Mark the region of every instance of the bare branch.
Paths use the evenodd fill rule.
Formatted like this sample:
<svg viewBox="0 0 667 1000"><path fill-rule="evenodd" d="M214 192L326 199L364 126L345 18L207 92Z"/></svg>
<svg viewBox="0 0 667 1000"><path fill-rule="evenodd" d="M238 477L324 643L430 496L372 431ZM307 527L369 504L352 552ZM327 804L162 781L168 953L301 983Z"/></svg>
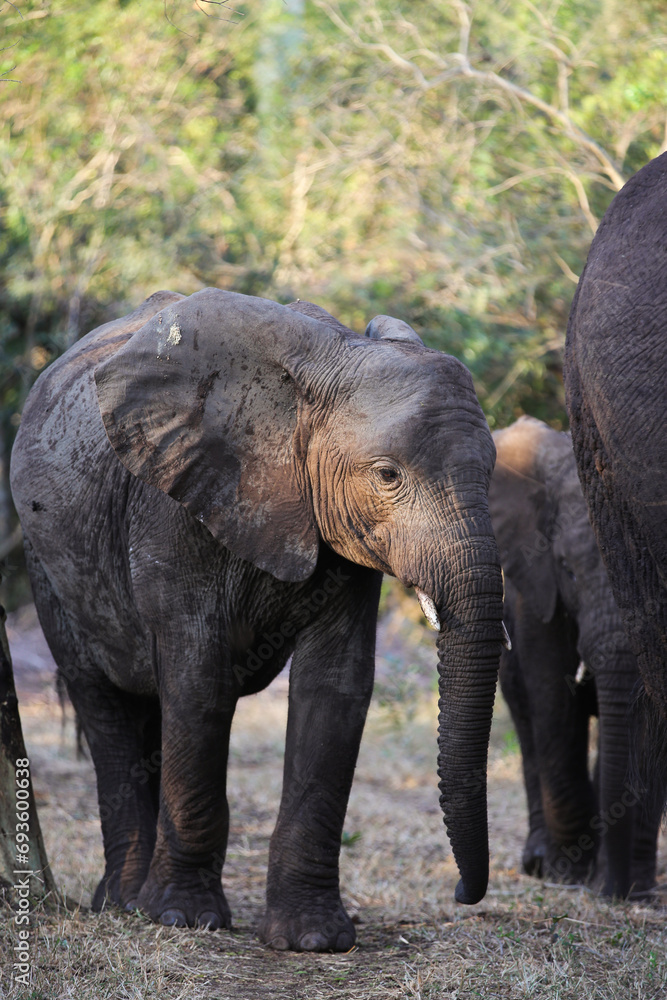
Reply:
<svg viewBox="0 0 667 1000"><path fill-rule="evenodd" d="M192 34L184 30L174 23L169 15L168 8L168 0L163 0L164 11L164 15L169 24L175 28L178 31L182 33L191 38L194 37Z"/></svg>
<svg viewBox="0 0 667 1000"><path fill-rule="evenodd" d="M594 140L574 124L569 115L543 100L533 93L492 71L481 71L473 68L465 57L459 53L455 56L459 61L458 73L463 77L480 80L509 94L521 101L536 108L549 118L563 126L564 132L580 146L593 154L601 165L617 191L621 189L625 183L625 179L619 168L608 153Z"/></svg>
<svg viewBox="0 0 667 1000"><path fill-rule="evenodd" d="M459 19L460 30L459 43L459 51L464 57L468 55L470 36L472 21L468 5L461 0L453 0L453 4L456 9Z"/></svg>
<svg viewBox="0 0 667 1000"><path fill-rule="evenodd" d="M23 14L16 4L10 0L5 0L3 6L6 5L11 6L16 12L21 20L24 20Z"/></svg>
<svg viewBox="0 0 667 1000"><path fill-rule="evenodd" d="M490 188L486 192L487 197L492 197L528 180L551 174L559 174L568 178L575 188L581 209L591 229L593 235L595 235L599 223L591 211L587 195L580 176L576 174L573 170L561 167L549 167L526 170Z"/></svg>
<svg viewBox="0 0 667 1000"><path fill-rule="evenodd" d="M574 272L572 270L564 259L557 254L554 254L554 258L565 275L565 276L577 286L580 277Z"/></svg>
<svg viewBox="0 0 667 1000"><path fill-rule="evenodd" d="M409 71L414 77L417 84L423 89L427 89L428 83L422 72L417 65L399 54L387 43L373 43L364 41L358 34L326 0L315 0L315 5L326 12L330 18L359 48L370 51L376 51L382 53L388 60L401 69Z"/></svg>
<svg viewBox="0 0 667 1000"><path fill-rule="evenodd" d="M0 83L6 83L10 82L21 83L22 81L11 78L6 79L0 79ZM11 69L5 72L11 72L15 69L17 64L15 64ZM4 78L5 73L0 75Z"/></svg>
<svg viewBox="0 0 667 1000"><path fill-rule="evenodd" d="M223 21L227 23L237 23L228 18L219 17L205 10L202 4L204 3L225 8L233 15L244 17L244 13L227 7L227 0L196 0L196 7L207 17Z"/></svg>
<svg viewBox="0 0 667 1000"><path fill-rule="evenodd" d="M423 91L430 90L457 77L475 80L486 83L494 90L500 90L521 104L532 106L553 122L561 126L565 134L581 148L592 154L597 159L617 192L624 184L626 179L610 154L596 141L573 122L568 112L566 91L561 86L561 103L565 102L565 109L558 108L527 89L493 71L476 69L470 63L467 52L470 24L468 9L463 0L454 0L460 23L460 50L440 59L440 65L450 66L431 80L427 79L418 65L398 52L386 42L367 42L357 32L327 0L314 0L316 6L325 11L331 19L359 48L380 53L398 68L411 74L417 86ZM557 49L559 62L568 59L561 50Z"/></svg>

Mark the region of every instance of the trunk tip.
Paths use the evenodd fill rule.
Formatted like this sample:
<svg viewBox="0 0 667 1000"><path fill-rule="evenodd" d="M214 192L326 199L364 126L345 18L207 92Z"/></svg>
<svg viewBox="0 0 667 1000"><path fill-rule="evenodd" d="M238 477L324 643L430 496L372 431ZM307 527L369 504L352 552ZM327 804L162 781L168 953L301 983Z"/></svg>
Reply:
<svg viewBox="0 0 667 1000"><path fill-rule="evenodd" d="M488 879L484 880L483 884L478 883L471 885L465 885L463 879L460 879L456 887L455 894L455 902L467 905L472 905L482 900L486 893L488 883Z"/></svg>

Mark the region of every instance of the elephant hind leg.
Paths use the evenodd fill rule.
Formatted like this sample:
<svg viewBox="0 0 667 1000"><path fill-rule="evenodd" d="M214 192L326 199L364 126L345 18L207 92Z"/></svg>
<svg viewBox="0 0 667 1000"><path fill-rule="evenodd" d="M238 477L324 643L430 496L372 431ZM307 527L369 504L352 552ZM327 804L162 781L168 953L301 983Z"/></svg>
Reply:
<svg viewBox="0 0 667 1000"><path fill-rule="evenodd" d="M157 816L156 802L160 777L160 751L154 735L159 732L159 705L157 700L133 697L118 690L105 679L98 678L94 685L78 684L70 688L70 696L81 720L96 770L99 806L105 853L105 872L93 896L92 909L97 912L110 903L126 908L133 908L147 876L155 845Z"/></svg>
<svg viewBox="0 0 667 1000"><path fill-rule="evenodd" d="M156 803L160 776L159 733L159 705L156 699L125 694L112 683L97 664L93 645L85 634L73 624L74 616L68 615L30 543L26 540L26 555L36 607L44 633L58 668L59 683L64 684L89 747L95 768L106 864L104 875L93 897L92 908L100 911L108 901L124 907L134 903L149 868L156 837Z"/></svg>

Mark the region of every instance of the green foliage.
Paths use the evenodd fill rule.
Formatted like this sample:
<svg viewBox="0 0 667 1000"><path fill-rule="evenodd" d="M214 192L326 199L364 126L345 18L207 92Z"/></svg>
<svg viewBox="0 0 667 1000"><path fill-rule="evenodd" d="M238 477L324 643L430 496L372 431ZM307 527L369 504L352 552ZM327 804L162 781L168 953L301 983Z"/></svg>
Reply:
<svg viewBox="0 0 667 1000"><path fill-rule="evenodd" d="M503 735L503 756L512 756L520 752L520 746L517 734L514 729L511 729Z"/></svg>
<svg viewBox="0 0 667 1000"><path fill-rule="evenodd" d="M371 0L363 4L322 0L257 0L225 5L95 0L81 7L59 0L22 0L0 8L1 73L0 102L0 461L3 465L26 393L41 368L95 324L121 314L159 287L191 292L207 283L279 299L312 298L360 331L375 312L393 313L413 324L428 344L455 353L470 367L491 423L499 426L527 410L559 426L565 424L560 358L569 304L595 227L619 184L659 151L665 138L667 12L660 0L556 0L544 6L525 0L436 0L420 5Z"/></svg>

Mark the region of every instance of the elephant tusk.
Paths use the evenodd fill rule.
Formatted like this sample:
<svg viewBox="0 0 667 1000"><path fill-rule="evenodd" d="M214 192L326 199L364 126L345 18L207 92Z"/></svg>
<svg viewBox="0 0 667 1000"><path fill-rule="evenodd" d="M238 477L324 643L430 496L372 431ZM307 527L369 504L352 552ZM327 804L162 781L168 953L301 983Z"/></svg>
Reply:
<svg viewBox="0 0 667 1000"><path fill-rule="evenodd" d="M589 675L588 669L583 660L579 664L575 677L575 684L579 685L584 683L587 679Z"/></svg>
<svg viewBox="0 0 667 1000"><path fill-rule="evenodd" d="M423 613L430 627L437 631L441 631L441 625L438 613L434 601L424 592L418 588L414 588Z"/></svg>
<svg viewBox="0 0 667 1000"><path fill-rule="evenodd" d="M503 639L502 644L505 649L509 651L512 649L512 644L506 627L504 621L502 624L504 638Z"/></svg>
<svg viewBox="0 0 667 1000"><path fill-rule="evenodd" d="M440 619L434 602L426 593L418 588L414 588L423 613L430 627L437 631L442 631ZM502 623L503 633L503 639L502 644L508 651L512 649L512 644L504 622Z"/></svg>

